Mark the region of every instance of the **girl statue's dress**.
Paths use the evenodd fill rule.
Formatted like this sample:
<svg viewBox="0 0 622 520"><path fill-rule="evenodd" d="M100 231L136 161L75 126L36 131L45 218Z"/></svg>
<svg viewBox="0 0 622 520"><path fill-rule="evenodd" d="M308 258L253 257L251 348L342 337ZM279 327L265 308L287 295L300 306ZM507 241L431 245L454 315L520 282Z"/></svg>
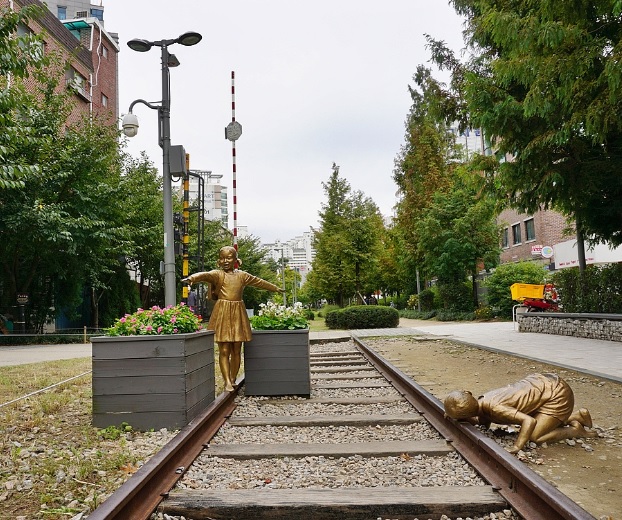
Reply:
<svg viewBox="0 0 622 520"><path fill-rule="evenodd" d="M237 250L229 245L220 249L218 264L221 269L195 273L182 280L183 283L192 284L199 282L208 282L211 287L212 298L216 300L207 328L214 331L214 338L219 347L219 362L225 385L225 391L233 391L235 383L241 362L241 344L252 339L250 323L242 297L245 286L251 286L275 292L280 292L284 290L269 282L243 271L236 269L237 265L241 263L237 256Z"/></svg>
<svg viewBox="0 0 622 520"><path fill-rule="evenodd" d="M214 338L216 342L243 342L252 340L251 328L245 305L243 301L243 291L246 286L256 287L274 292L279 292L280 288L273 284L241 270L225 271L218 269L212 271L196 273L187 278L191 283L206 282L212 284L212 291L217 297L207 328L214 331Z"/></svg>

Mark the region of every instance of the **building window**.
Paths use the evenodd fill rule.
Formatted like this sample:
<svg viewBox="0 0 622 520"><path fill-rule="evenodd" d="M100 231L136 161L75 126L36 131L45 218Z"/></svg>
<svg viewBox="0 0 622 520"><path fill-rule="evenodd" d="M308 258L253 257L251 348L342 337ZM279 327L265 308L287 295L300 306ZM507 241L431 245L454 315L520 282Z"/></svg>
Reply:
<svg viewBox="0 0 622 520"><path fill-rule="evenodd" d="M108 107L108 97L102 93L101 96L101 105L104 107Z"/></svg>
<svg viewBox="0 0 622 520"><path fill-rule="evenodd" d="M37 59L41 59L44 55L44 42L40 40L37 42L35 33L27 26L21 23L17 27L17 36L23 39L19 43L20 49L30 49L37 55Z"/></svg>
<svg viewBox="0 0 622 520"><path fill-rule="evenodd" d="M104 10L103 9L99 9L91 8L90 11L90 15L95 18L96 18L101 21L103 21L103 14Z"/></svg>
<svg viewBox="0 0 622 520"><path fill-rule="evenodd" d="M503 229L502 234L502 248L508 248L509 246L509 227L508 229L507 227Z"/></svg>
<svg viewBox="0 0 622 520"><path fill-rule="evenodd" d="M525 220L525 229L526 241L536 240L534 219L532 217L531 219Z"/></svg>
<svg viewBox="0 0 622 520"><path fill-rule="evenodd" d="M520 244L522 243L521 236L521 228L520 224L516 224L512 225L512 230L513 244L515 245Z"/></svg>
<svg viewBox="0 0 622 520"><path fill-rule="evenodd" d="M107 59L108 57L108 50L106 46L102 45L102 56Z"/></svg>
<svg viewBox="0 0 622 520"><path fill-rule="evenodd" d="M67 19L67 7L65 6L57 6L57 17L59 20L63 20Z"/></svg>
<svg viewBox="0 0 622 520"><path fill-rule="evenodd" d="M69 88L73 89L75 93L87 101L91 101L90 95L88 91L89 86L86 78L77 71L71 67L66 71L66 83Z"/></svg>

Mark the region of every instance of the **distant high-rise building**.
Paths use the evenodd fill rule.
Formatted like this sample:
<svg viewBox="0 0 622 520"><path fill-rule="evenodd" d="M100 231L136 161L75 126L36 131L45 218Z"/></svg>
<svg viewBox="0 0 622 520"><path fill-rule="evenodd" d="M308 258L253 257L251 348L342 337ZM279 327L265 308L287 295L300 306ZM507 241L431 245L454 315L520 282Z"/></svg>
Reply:
<svg viewBox="0 0 622 520"><path fill-rule="evenodd" d="M280 264L282 255L286 262L286 266L297 271L301 277L301 282L303 284L312 267L312 263L316 253L313 247L313 231L308 231L299 236L283 242L279 240L273 243L262 244L262 246L268 250L268 257Z"/></svg>
<svg viewBox="0 0 622 520"><path fill-rule="evenodd" d="M228 228L228 212L227 187L221 184L223 174L215 174L207 170L190 170L191 174L189 178L189 199L191 204L202 196L204 205L204 218L207 220L217 220L221 222L224 227Z"/></svg>

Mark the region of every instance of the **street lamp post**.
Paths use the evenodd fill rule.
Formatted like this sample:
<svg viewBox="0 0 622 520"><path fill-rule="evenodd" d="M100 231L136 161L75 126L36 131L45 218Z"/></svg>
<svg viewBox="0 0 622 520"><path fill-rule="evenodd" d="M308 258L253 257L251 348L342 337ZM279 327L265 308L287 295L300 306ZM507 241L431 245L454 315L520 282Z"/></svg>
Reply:
<svg viewBox="0 0 622 520"><path fill-rule="evenodd" d="M284 248L272 248L276 251L280 250L281 254L281 262L282 276L283 292L282 297L283 295L283 302L285 306L287 305L286 300L286 293L285 272L284 252Z"/></svg>
<svg viewBox="0 0 622 520"><path fill-rule="evenodd" d="M174 39L155 41L150 41L139 39L130 40L127 45L133 50L140 52L146 52L155 46L161 48L162 84L162 97L160 102L150 103L141 99L132 102L129 109L129 113L124 116L122 123L124 133L129 137L136 136L138 129L138 118L131 112L136 103L141 103L152 109L158 110L159 122L158 133L160 146L163 151L163 198L164 220L164 266L165 306L176 305L176 284L174 238L172 202L172 184L170 164L170 149L171 145L170 132L170 80L169 69L179 65L177 58L167 50L169 46L178 43L188 47L200 43L202 36L197 32L187 32Z"/></svg>

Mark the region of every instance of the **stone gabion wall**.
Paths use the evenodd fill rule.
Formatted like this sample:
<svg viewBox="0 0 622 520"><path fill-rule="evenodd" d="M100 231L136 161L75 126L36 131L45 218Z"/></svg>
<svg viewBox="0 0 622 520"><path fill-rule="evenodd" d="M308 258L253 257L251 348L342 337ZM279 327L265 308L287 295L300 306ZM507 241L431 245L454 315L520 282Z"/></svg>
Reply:
<svg viewBox="0 0 622 520"><path fill-rule="evenodd" d="M526 332L541 333L570 336L622 342L622 320L616 320L570 316L561 318L559 317L548 317L545 313L535 314L527 313L517 315L518 327L519 332Z"/></svg>

